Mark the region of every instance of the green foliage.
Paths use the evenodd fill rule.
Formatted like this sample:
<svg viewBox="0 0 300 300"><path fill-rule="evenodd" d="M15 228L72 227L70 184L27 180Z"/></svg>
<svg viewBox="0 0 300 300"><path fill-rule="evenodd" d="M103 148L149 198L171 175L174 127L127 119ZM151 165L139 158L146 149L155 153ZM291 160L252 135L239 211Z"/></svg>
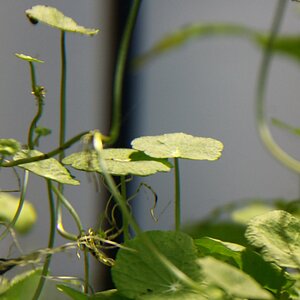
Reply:
<svg viewBox="0 0 300 300"><path fill-rule="evenodd" d="M211 138L195 137L194 136L182 133L172 133L156 136L146 136L135 139L131 143L133 148L138 150L143 151L148 155L153 157L162 158L182 158L196 160L217 160L221 155L223 148L223 144L216 140Z"/></svg>
<svg viewBox="0 0 300 300"><path fill-rule="evenodd" d="M19 202L19 198L12 195L4 192L0 192L0 221L8 223L11 222L17 210ZM36 212L33 206L29 201L25 201L20 215L14 227L18 231L21 233L24 233L31 229L35 223L37 218Z"/></svg>
<svg viewBox="0 0 300 300"><path fill-rule="evenodd" d="M19 165L19 167L29 171L35 174L43 177L49 179L56 181L60 183L74 185L79 185L80 183L72 177L67 169L54 158L49 158L44 160L25 164ZM34 157L44 154L37 150L22 150L14 155L14 160L26 158Z"/></svg>
<svg viewBox="0 0 300 300"><path fill-rule="evenodd" d="M45 62L36 58L34 58L30 56L24 54L20 54L16 53L15 55L19 58L25 61L35 63L43 63Z"/></svg>
<svg viewBox="0 0 300 300"><path fill-rule="evenodd" d="M141 152L131 149L104 149L100 152L105 165L105 172L110 174L119 176L128 175L146 176L154 174L158 172L166 172L170 171L171 165L166 159L159 159L151 157ZM62 163L69 165L76 169L91 172L96 172L103 173L99 165L99 159L96 151L83 151L78 153L74 153L62 160Z"/></svg>
<svg viewBox="0 0 300 300"><path fill-rule="evenodd" d="M97 34L99 30L97 29L86 28L77 24L74 20L66 16L61 12L57 9L53 7L41 5L37 5L25 11L29 19L33 20L35 22L41 22L58 29L64 31L73 32L82 34L87 35L93 35Z"/></svg>
<svg viewBox="0 0 300 300"><path fill-rule="evenodd" d="M0 139L0 155L3 156L8 156L13 155L21 149L21 146L19 142L13 139Z"/></svg>

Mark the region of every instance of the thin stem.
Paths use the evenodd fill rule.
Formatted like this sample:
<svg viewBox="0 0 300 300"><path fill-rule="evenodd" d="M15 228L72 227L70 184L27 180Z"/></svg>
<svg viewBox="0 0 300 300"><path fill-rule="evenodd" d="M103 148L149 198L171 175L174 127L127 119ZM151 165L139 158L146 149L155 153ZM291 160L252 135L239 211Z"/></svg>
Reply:
<svg viewBox="0 0 300 300"><path fill-rule="evenodd" d="M35 162L47 159L52 157L56 155L66 149L70 147L88 133L89 132L85 131L77 135L69 140L61 146L45 154L33 157L21 159L13 161L4 162L2 165L2 167L11 167L27 163Z"/></svg>
<svg viewBox="0 0 300 300"><path fill-rule="evenodd" d="M175 183L174 181L175 191L175 230L178 231L180 230L181 224L181 198L180 183L180 179L179 162L178 158L174 158L174 175Z"/></svg>
<svg viewBox="0 0 300 300"><path fill-rule="evenodd" d="M121 42L120 46L117 60L114 80L113 93L112 122L109 137L108 144L111 145L115 143L119 136L121 124L122 100L122 96L124 76L125 67L127 59L130 42L141 2L141 0L134 0L127 19L126 25Z"/></svg>
<svg viewBox="0 0 300 300"><path fill-rule="evenodd" d="M20 196L20 198L17 210L12 220L8 225L3 233L1 234L0 239L1 240L7 235L10 230L10 228L14 227L21 213L25 200L27 190L29 174L29 171L25 170L24 174L24 178Z"/></svg>
<svg viewBox="0 0 300 300"><path fill-rule="evenodd" d="M79 233L83 232L83 227L81 223L81 221L76 211L70 203L64 196L58 188L53 185L52 184L52 189L57 196L60 202L61 201L67 209L73 218L77 226ZM57 220L57 228L64 237L71 240L77 240L77 236L74 235L66 232L64 229L62 222L62 218L61 209L56 212L58 213Z"/></svg>
<svg viewBox="0 0 300 300"><path fill-rule="evenodd" d="M56 220L56 215L55 208L54 199L52 191L52 185L51 180L47 180L47 186L49 203L50 221L50 229L48 243L47 249L52 249L54 245L55 236ZM48 254L45 259L42 272L39 283L33 298L31 300L35 300L39 299L45 284L46 278L49 268L52 256L52 254Z"/></svg>
<svg viewBox="0 0 300 300"><path fill-rule="evenodd" d="M87 248L85 248L84 253L84 270L85 274L84 283L84 293L87 294L88 294L89 288L89 253Z"/></svg>
<svg viewBox="0 0 300 300"><path fill-rule="evenodd" d="M67 71L66 50L65 35L65 31L62 30L61 33L61 76L60 97L60 129L59 144L60 148L65 143L66 129L66 89ZM64 155L64 151L61 151L59 157L60 162L63 159Z"/></svg>
<svg viewBox="0 0 300 300"><path fill-rule="evenodd" d="M265 113L265 97L267 81L268 76L272 57L272 52L273 44L275 39L278 34L282 21L287 3L287 0L278 0L277 6L274 17L269 39L264 51L258 77L256 96L256 119L259 133L262 140L264 144L273 156L277 159L284 165L295 172L300 173L300 162L292 157L283 150L274 140L268 127L266 118Z"/></svg>
<svg viewBox="0 0 300 300"><path fill-rule="evenodd" d="M124 237L124 241L126 241L130 239L129 231L129 227L128 220L125 216L122 216L122 221ZM120 176L121 184L121 192L122 198L125 202L126 206L127 205L126 201L127 197L126 185L126 181L125 176Z"/></svg>

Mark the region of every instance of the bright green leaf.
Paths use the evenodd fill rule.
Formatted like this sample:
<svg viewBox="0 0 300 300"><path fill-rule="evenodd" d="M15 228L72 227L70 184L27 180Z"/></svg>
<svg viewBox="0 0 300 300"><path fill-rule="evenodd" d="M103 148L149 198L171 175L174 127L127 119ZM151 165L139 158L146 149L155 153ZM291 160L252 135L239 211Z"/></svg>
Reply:
<svg viewBox="0 0 300 300"><path fill-rule="evenodd" d="M57 9L53 7L41 5L36 5L30 9L26 10L26 15L32 20L41 22L46 24L52 27L59 29L63 31L74 32L87 35L94 35L98 33L99 29L86 28L77 24L74 20L66 16L61 12Z"/></svg>
<svg viewBox="0 0 300 300"><path fill-rule="evenodd" d="M41 60L40 60L24 54L20 54L16 53L15 55L19 58L26 61L30 62L43 63L45 62Z"/></svg>
<svg viewBox="0 0 300 300"><path fill-rule="evenodd" d="M273 262L283 267L300 268L300 242L299 238L300 226L300 220L285 211L276 210L271 212L258 216L251 220L246 231L246 237L252 245L260 249L265 260Z"/></svg>
<svg viewBox="0 0 300 300"><path fill-rule="evenodd" d="M77 185L81 184L77 180L73 179L68 170L54 158L50 158L35 162L19 165L18 166L45 178L53 180L63 184ZM39 156L44 154L36 150L21 150L14 156L14 160L22 159L32 157Z"/></svg>
<svg viewBox="0 0 300 300"><path fill-rule="evenodd" d="M170 270L166 268L156 256L145 245L142 236L138 236L133 239L125 242L124 245L133 250L120 249L117 254L116 263L112 268L112 274L113 280L118 291L123 295L129 298L134 298L149 295L154 296L160 294L167 296L172 296L176 297L176 295L190 294L192 291L185 287ZM192 238L182 232L160 231L150 231L144 233L159 251L164 256L179 269L193 280L199 280L199 268L195 262L197 258L196 250Z"/></svg>
<svg viewBox="0 0 300 300"><path fill-rule="evenodd" d="M0 139L0 155L3 156L8 156L13 155L21 149L21 146L19 142L13 139Z"/></svg>
<svg viewBox="0 0 300 300"><path fill-rule="evenodd" d="M10 281L9 285L5 291L1 293L0 292L0 296L1 300L5 300L28 299L32 299L33 297L39 281L41 273L41 269L36 269L38 270L33 270L20 274L16 276Z"/></svg>
<svg viewBox="0 0 300 300"><path fill-rule="evenodd" d="M19 202L19 198L12 195L4 192L0 192L0 220L8 223L11 222L17 210ZM16 223L14 228L21 233L24 233L31 229L31 227L35 224L37 217L36 212L32 204L25 200L21 213Z"/></svg>
<svg viewBox="0 0 300 300"><path fill-rule="evenodd" d="M238 222L236 223L246 224L254 217L263 214L272 210L274 209L271 206L261 202L254 202L250 203L246 206L242 208L234 210L231 215L233 221Z"/></svg>
<svg viewBox="0 0 300 300"><path fill-rule="evenodd" d="M170 171L171 166L166 159L158 159L150 157L133 149L105 149L101 151L101 153L106 169L105 171L110 174L119 176L122 175L126 175L130 174L140 176L146 176L154 174L158 172L166 172ZM97 172L102 173L99 165L98 154L94 151L83 151L78 153L74 153L62 160L63 164L70 165L75 168L80 170Z"/></svg>
<svg viewBox="0 0 300 300"><path fill-rule="evenodd" d="M43 127L36 127L34 131L35 131L35 133L39 136L46 136L50 134L51 134L51 129Z"/></svg>
<svg viewBox="0 0 300 300"><path fill-rule="evenodd" d="M211 285L217 286L226 292L228 295L241 298L258 299L262 300L264 299L269 300L274 299L270 293L265 290L253 279L248 275L240 270L228 264L216 259L212 257L206 257L204 258L198 259L198 263L201 267L201 270L204 275L205 280Z"/></svg>
<svg viewBox="0 0 300 300"><path fill-rule="evenodd" d="M197 137L190 135L182 133L170 133L172 134L167 134L155 136L146 136L134 139L131 144L133 148L138 150L143 151L148 155L152 157L161 158L182 158L196 160L217 160L221 155L223 148L223 144L219 141L211 138Z"/></svg>

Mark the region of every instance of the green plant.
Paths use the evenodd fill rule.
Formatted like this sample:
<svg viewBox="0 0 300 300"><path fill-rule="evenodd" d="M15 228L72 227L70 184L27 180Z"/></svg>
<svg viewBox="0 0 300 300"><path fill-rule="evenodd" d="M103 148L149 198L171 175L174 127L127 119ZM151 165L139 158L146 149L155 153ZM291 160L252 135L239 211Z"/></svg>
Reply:
<svg viewBox="0 0 300 300"><path fill-rule="evenodd" d="M49 268L52 255L70 248L76 248L83 253L85 265L85 277L81 289L76 288L77 281L62 278L57 288L73 299L190 299L300 299L299 291L300 247L298 236L300 229L300 220L291 214L297 212L297 205L284 206L280 200L274 205L283 209L272 210L264 203L253 203L245 210L234 210L233 217L245 225L242 229L248 243L237 243L206 236L195 238L182 231L179 159L205 160L212 161L219 159L224 148L221 142L211 138L196 137L183 133L169 133L157 136L145 136L133 140L131 149L107 148L114 144L119 135L121 123L121 108L123 75L131 36L140 4L140 0L134 0L119 51L114 88L114 105L111 130L107 136L96 130L80 133L66 142L66 76L67 72L65 39L66 31L95 36L98 30L82 27L53 7L37 5L26 11L27 16L33 23L42 22L61 31L61 70L59 147L46 153L38 151L39 141L51 133L48 128L39 127L39 122L43 116L45 89L37 84L35 64L43 61L24 54L17 54L17 57L29 63L33 94L37 103L37 112L29 126L26 149L13 139L0 139L1 168L17 167L24 170L24 178L21 185L19 198L2 192L0 197L1 209L0 215L4 229L0 237L1 241L10 233L14 236L14 230L27 231L34 223L36 217L34 209L25 199L29 175L35 174L44 178L48 191L50 223L48 247L11 259L0 259L0 274L4 275L1 280L0 291L1 299L17 299L26 295L27 299L39 299L45 283L51 272ZM153 56L184 42L191 37L214 33L229 34L245 34L263 46L264 54L257 89L257 106L258 124L262 138L273 154L289 167L298 170L299 162L294 161L278 150L278 146L268 135L263 106L265 84L273 48L295 56L290 47L285 47L287 38L275 41L285 5L285 0L279 0L271 35L266 37L255 31L237 25L194 25L166 38L148 54L138 61L140 63ZM174 168L175 209L174 216L174 231L154 231L142 232L130 211L130 202L133 197L126 194L130 176L148 176L160 172L169 172ZM86 228L79 215L65 195L64 185L80 185L79 181L74 178L66 167L67 165L84 172L96 172L102 175L103 183L111 195L103 214L107 227ZM116 289L94 293L90 288L89 277L89 255L94 256L98 261L110 267ZM4 276L11 268L43 262L43 267L18 275L11 281ZM63 205L77 224L71 233L64 228L61 209ZM65 157L64 150L81 140L89 147ZM54 248L56 230L67 242ZM109 257L105 251L111 247L119 248L116 259ZM280 121L276 121L277 125L297 133L293 128ZM122 225L118 223L115 216L116 209L122 213ZM122 234L124 242L120 244L116 240ZM155 206L157 194L148 187L153 193ZM119 179L120 184L115 184L115 176ZM258 211L263 214L252 218ZM291 38L290 43L295 47Z"/></svg>

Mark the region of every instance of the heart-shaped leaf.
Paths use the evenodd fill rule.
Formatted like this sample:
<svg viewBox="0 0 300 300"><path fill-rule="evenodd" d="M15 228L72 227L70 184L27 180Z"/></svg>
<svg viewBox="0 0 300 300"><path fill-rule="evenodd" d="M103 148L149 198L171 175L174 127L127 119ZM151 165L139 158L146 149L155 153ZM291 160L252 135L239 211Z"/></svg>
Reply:
<svg viewBox="0 0 300 300"><path fill-rule="evenodd" d="M17 210L19 202L19 198L16 197L8 193L0 192L0 221L11 222ZM35 224L37 217L36 212L32 204L25 200L22 210L16 223L14 228L21 233L24 233L31 229L31 227Z"/></svg>
<svg viewBox="0 0 300 300"><path fill-rule="evenodd" d="M26 10L26 14L30 20L32 20L35 22L41 22L46 24L52 27L59 29L63 31L74 32L91 36L97 34L99 30L91 28L86 28L77 24L74 20L66 16L61 12L57 9L53 7L42 5L36 5L30 9Z"/></svg>
<svg viewBox="0 0 300 300"><path fill-rule="evenodd" d="M119 176L128 174L140 176L146 176L154 174L158 172L166 172L170 171L171 166L166 159L158 159L150 157L141 152L131 149L105 149L101 151L102 158L106 167L105 171L110 174ZM74 153L62 160L63 164L70 165L75 168L80 170L96 172L102 173L99 164L98 154L94 151L83 151L78 153Z"/></svg>
<svg viewBox="0 0 300 300"><path fill-rule="evenodd" d="M217 160L221 155L223 148L223 144L219 141L211 138L197 137L190 135L182 133L170 133L172 134L167 134L155 136L146 136L135 139L131 143L133 148L138 150L143 151L148 155L152 157L161 158L182 158L196 160L211 160L209 161Z"/></svg>
<svg viewBox="0 0 300 300"><path fill-rule="evenodd" d="M276 210L256 217L251 220L246 231L246 237L253 246L261 249L261 252L265 260L273 262L283 267L300 268L300 242L299 238L300 226L300 220L292 215L284 211Z"/></svg>
<svg viewBox="0 0 300 300"><path fill-rule="evenodd" d="M18 165L20 167L36 174L45 178L53 180L63 184L78 185L80 184L79 181L75 180L70 174L68 170L54 158L49 158L47 159L30 163ZM38 156L42 155L43 153L39 151L35 150L24 150L17 152L13 159L16 160L21 159Z"/></svg>
<svg viewBox="0 0 300 300"><path fill-rule="evenodd" d="M193 292L183 285L170 270L164 266L154 253L152 253L144 243L142 236L138 236L133 239L125 242L123 245L132 250L120 249L118 252L115 265L112 269L112 277L118 291L123 295L129 298L135 298L149 295L150 299L156 295L162 295L169 296L170 300L172 296L178 299L185 299L182 295ZM179 269L193 280L199 280L199 269L196 263L197 255L195 246L191 237L181 232L161 231L151 231L143 233L154 245L159 251L163 255ZM180 294L182 298L175 297Z"/></svg>

